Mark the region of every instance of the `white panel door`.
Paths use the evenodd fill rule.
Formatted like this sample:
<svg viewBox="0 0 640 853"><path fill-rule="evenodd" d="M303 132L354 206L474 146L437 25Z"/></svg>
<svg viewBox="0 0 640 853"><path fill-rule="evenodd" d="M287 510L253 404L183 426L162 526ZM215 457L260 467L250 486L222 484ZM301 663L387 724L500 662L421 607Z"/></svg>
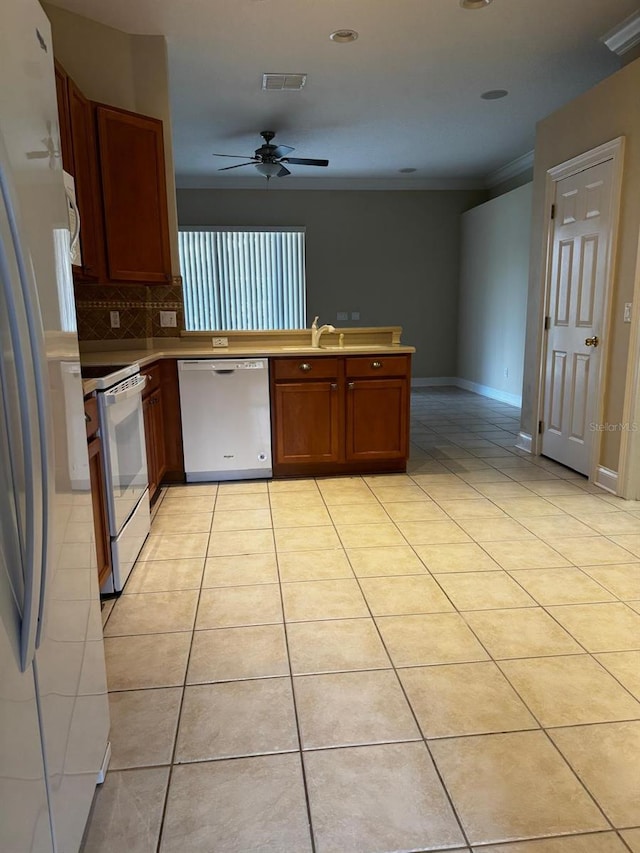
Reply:
<svg viewBox="0 0 640 853"><path fill-rule="evenodd" d="M561 180L556 185L554 232L553 236L545 381L545 399L542 444L543 454L583 474L589 474L592 447L595 434L594 421L598 394L599 366L603 344L602 323L611 223L611 201L612 161L607 161Z"/></svg>

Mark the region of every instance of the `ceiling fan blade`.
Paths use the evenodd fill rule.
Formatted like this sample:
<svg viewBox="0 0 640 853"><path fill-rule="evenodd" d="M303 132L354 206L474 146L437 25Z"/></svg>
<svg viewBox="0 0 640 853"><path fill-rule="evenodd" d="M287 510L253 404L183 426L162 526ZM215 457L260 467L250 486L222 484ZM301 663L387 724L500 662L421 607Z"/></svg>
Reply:
<svg viewBox="0 0 640 853"><path fill-rule="evenodd" d="M232 155L216 153L213 153L212 156L229 157L237 159L248 159L250 155Z"/></svg>
<svg viewBox="0 0 640 853"><path fill-rule="evenodd" d="M281 167L279 171L276 176L279 177L283 177L291 174L290 170L288 170L285 166L281 166Z"/></svg>
<svg viewBox="0 0 640 853"><path fill-rule="evenodd" d="M284 145L278 145L272 152L273 156L279 159L285 156L295 148Z"/></svg>
<svg viewBox="0 0 640 853"><path fill-rule="evenodd" d="M284 157L281 162L285 162L289 164L306 165L315 166L320 166L325 167L329 165L329 161L324 159L314 159L296 158Z"/></svg>
<svg viewBox="0 0 640 853"><path fill-rule="evenodd" d="M237 168L242 167L248 165L255 165L255 164L252 160L252 162L243 163L234 165L227 167L223 167L217 170L219 171L223 171Z"/></svg>

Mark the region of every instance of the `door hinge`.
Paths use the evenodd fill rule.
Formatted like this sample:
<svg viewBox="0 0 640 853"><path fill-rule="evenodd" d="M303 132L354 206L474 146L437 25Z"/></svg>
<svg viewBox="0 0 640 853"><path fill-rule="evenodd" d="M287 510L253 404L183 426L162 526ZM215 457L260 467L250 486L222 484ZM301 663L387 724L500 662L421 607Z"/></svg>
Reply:
<svg viewBox="0 0 640 853"><path fill-rule="evenodd" d="M555 203L551 205L551 212L550 216L551 220L554 220L555 218L556 211L556 207Z"/></svg>
<svg viewBox="0 0 640 853"><path fill-rule="evenodd" d="M551 317L547 315L545 317L544 328L546 332L550 329L551 321Z"/></svg>
<svg viewBox="0 0 640 853"><path fill-rule="evenodd" d="M541 419L538 423L538 434L542 434L543 433L544 425L542 420Z"/></svg>

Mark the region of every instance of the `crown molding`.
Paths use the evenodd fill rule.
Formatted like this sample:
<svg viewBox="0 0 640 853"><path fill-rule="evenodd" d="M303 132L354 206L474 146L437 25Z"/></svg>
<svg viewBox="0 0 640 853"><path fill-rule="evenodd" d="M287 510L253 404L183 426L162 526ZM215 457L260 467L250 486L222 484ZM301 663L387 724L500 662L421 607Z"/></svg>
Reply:
<svg viewBox="0 0 640 853"><path fill-rule="evenodd" d="M460 178L341 178L304 178L291 176L284 179L274 179L268 182L263 178L221 178L213 176L176 175L176 189L256 190L282 190L293 191L297 190L352 191L417 191L440 190L473 190L486 188L485 181L482 177Z"/></svg>
<svg viewBox="0 0 640 853"><path fill-rule="evenodd" d="M533 167L534 159L534 151L531 150L494 171L487 174L485 178L485 187L490 188L516 177Z"/></svg>
<svg viewBox="0 0 640 853"><path fill-rule="evenodd" d="M624 20L618 25L601 37L600 41L604 43L610 50L620 56L640 44L640 12L636 12Z"/></svg>

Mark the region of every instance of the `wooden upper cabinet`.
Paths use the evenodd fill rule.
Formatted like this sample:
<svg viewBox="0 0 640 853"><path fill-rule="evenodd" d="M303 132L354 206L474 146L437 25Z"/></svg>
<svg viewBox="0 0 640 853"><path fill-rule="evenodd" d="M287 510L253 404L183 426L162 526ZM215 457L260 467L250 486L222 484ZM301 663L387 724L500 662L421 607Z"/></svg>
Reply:
<svg viewBox="0 0 640 853"><path fill-rule="evenodd" d="M167 283L171 281L171 271L163 135L163 126L160 120L109 107L98 105L96 109L106 243L107 271L111 281L138 281L152 283Z"/></svg>
<svg viewBox="0 0 640 853"><path fill-rule="evenodd" d="M68 89L69 79L67 74L59 63L55 61L55 79L58 108L60 142L63 168L68 173L74 175L75 173L74 167L73 150L71 136L71 129L68 100Z"/></svg>
<svg viewBox="0 0 640 853"><path fill-rule="evenodd" d="M82 280L103 280L105 273L103 223L102 219L101 194L97 162L97 151L92 104L69 77L68 82L68 104L73 148L76 201L80 214L81 227L80 238L82 265L74 268L74 276Z"/></svg>

